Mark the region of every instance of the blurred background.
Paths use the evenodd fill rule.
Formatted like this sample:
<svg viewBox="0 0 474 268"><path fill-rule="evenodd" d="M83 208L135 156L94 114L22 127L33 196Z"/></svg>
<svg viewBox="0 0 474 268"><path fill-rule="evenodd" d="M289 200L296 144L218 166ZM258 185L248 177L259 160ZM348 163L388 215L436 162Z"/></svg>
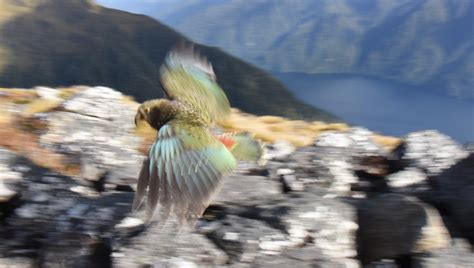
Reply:
<svg viewBox="0 0 474 268"><path fill-rule="evenodd" d="M474 2L469 0L154 0L0 0L0 267L439 267L471 267L474 262L474 19ZM141 213L130 211L138 174L149 147L155 140L157 132L145 124L137 126L133 122L140 102L163 96L158 71L167 53L182 41L195 44L195 48L212 63L218 81L233 106L230 117L216 126L216 132L247 132L266 143L265 166L241 161L237 170L225 180L221 189L194 228L178 231L163 223L145 224Z"/></svg>
<svg viewBox="0 0 474 268"><path fill-rule="evenodd" d="M155 1L99 0L103 5L153 17L200 43L221 48L227 52L265 69L281 81L301 100L314 106L322 108L352 123L362 125L390 135L403 135L411 131L425 129L438 129L461 142L473 141L474 92L473 1L369 1L365 0L343 1L255 1L251 2L211 0L183 1L159 0Z"/></svg>

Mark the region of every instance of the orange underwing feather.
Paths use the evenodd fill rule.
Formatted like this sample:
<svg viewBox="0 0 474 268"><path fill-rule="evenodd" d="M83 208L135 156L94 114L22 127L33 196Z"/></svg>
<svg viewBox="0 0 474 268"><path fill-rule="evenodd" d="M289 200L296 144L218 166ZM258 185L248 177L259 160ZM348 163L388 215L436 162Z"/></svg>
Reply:
<svg viewBox="0 0 474 268"><path fill-rule="evenodd" d="M235 145L236 141L234 140L229 136L225 135L220 135L222 136L217 136L217 138L221 143L225 145L227 149L233 149L231 148Z"/></svg>

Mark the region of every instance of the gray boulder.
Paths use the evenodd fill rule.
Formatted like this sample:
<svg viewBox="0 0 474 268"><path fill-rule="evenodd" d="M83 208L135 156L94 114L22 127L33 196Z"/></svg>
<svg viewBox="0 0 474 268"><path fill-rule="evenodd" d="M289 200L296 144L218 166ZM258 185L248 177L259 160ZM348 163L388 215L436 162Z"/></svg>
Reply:
<svg viewBox="0 0 474 268"><path fill-rule="evenodd" d="M230 199L216 207L211 206L205 215L206 222L201 223L201 229L206 230L208 236L237 262L254 262L263 259L271 256L276 263L291 263L291 255L297 256L296 252L288 255L287 252L303 248L308 248L308 252L302 255L315 254L313 258L299 256L300 260L293 263L298 263L308 258L305 263L315 265L319 259L342 265L350 263L355 267L359 266L356 258L355 233L357 229L355 208L339 199L322 197L319 193L300 192L286 196L263 196L259 199L251 198L247 200L242 199L236 204ZM226 241L230 237L234 237L235 241ZM247 193L242 193L243 197Z"/></svg>
<svg viewBox="0 0 474 268"><path fill-rule="evenodd" d="M410 197L397 194L383 194L378 196L364 201L359 205L358 214L358 218L359 228L357 234L357 246L359 258L363 264L368 264L385 259L394 259L421 252L425 252L449 246L450 237L446 228L440 216L435 209L413 197Z"/></svg>
<svg viewBox="0 0 474 268"><path fill-rule="evenodd" d="M135 109L124 102L122 94L109 88L99 87L94 87L84 90L62 104L63 111L57 111L47 115L48 129L40 138L41 144L59 153L67 156L70 164L81 165L82 177L91 180L97 180L107 172L108 182L119 184L132 184L139 173L143 157L138 151L142 139L133 134Z"/></svg>
<svg viewBox="0 0 474 268"><path fill-rule="evenodd" d="M455 227L459 232L460 236L467 238L470 242L474 244L474 155L472 154L461 161L432 179L436 187L434 202L436 202L446 210L452 220Z"/></svg>
<svg viewBox="0 0 474 268"><path fill-rule="evenodd" d="M421 169L431 176L436 175L447 169L468 156L468 152L460 145L447 136L431 129L426 131L414 132L409 134L405 137L403 142L393 153L403 162L405 166L414 167Z"/></svg>
<svg viewBox="0 0 474 268"><path fill-rule="evenodd" d="M326 132L319 135L314 144L319 147L328 147L345 148L351 151L351 156L374 155L385 155L387 152L380 146L373 141L372 137L373 133L365 128L358 127L354 127L349 130L342 132L338 131L330 132Z"/></svg>
<svg viewBox="0 0 474 268"><path fill-rule="evenodd" d="M418 263L420 267L429 268L437 268L443 266L453 267L460 268L470 268L474 262L474 253L471 246L468 242L462 239L456 238L458 239L453 239L452 243L445 248L432 250L429 254L426 254L415 256L415 263Z"/></svg>

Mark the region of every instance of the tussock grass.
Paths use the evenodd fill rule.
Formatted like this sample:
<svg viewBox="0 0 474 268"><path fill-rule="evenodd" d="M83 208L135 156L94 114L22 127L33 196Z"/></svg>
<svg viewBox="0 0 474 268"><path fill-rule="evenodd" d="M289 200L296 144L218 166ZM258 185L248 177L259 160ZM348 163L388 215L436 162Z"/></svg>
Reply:
<svg viewBox="0 0 474 268"><path fill-rule="evenodd" d="M10 88L0 88L0 102L9 103L21 104L25 104L30 102L34 99L38 97L35 91L30 89Z"/></svg>
<svg viewBox="0 0 474 268"><path fill-rule="evenodd" d="M308 122L300 120L290 120L282 117L274 116L257 116L241 112L234 108L229 119L224 122L219 122L219 125L227 131L247 131L251 133L256 137L266 142L272 143L281 140L286 141L297 147L307 146L313 143L317 136L323 132L332 131L346 131L351 128L343 123L325 123L318 121ZM402 141L398 138L379 135L374 135L374 141L389 150L394 149Z"/></svg>
<svg viewBox="0 0 474 268"><path fill-rule="evenodd" d="M67 164L64 157L61 155L50 151L40 146L38 139L39 137L29 131L25 131L21 129L21 124L12 117L8 122L0 122L0 147L4 147L13 151L27 158L37 165L52 169L63 174L74 175L78 174L79 170L79 167L72 166Z"/></svg>
<svg viewBox="0 0 474 268"><path fill-rule="evenodd" d="M274 116L257 116L241 112L237 109L233 109L230 118L225 122L220 122L219 125L228 131L247 131L255 135L255 137L271 143L281 140L287 141L297 147L305 146L313 143L318 134L323 131L332 130L344 130L348 129L348 126L344 124L325 124L317 121L313 122L308 122L300 120L290 120L282 117Z"/></svg>
<svg viewBox="0 0 474 268"><path fill-rule="evenodd" d="M59 107L63 101L61 100L53 100L41 99L37 99L33 101L32 101L27 104L25 109L22 113L21 115L27 117L31 116L38 113L42 113L51 111Z"/></svg>
<svg viewBox="0 0 474 268"><path fill-rule="evenodd" d="M395 137L388 136L384 136L376 134L372 136L373 140L378 144L379 144L385 148L386 149L390 151L394 150L397 147L401 144L402 140L402 139Z"/></svg>
<svg viewBox="0 0 474 268"><path fill-rule="evenodd" d="M77 93L81 91L81 89L77 87L69 87L65 88L60 88L59 90L58 97L64 100L66 100L70 98L76 94Z"/></svg>
<svg viewBox="0 0 474 268"><path fill-rule="evenodd" d="M124 95L122 99L122 102L126 105L131 107L135 109L139 109L138 108L140 104L136 102L136 101L133 97L125 95Z"/></svg>

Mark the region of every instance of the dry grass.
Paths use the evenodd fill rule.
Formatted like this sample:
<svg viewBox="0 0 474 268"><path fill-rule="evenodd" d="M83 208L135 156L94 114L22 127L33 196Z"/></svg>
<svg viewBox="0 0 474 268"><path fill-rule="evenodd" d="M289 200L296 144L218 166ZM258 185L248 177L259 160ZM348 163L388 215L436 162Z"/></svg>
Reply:
<svg viewBox="0 0 474 268"><path fill-rule="evenodd" d="M309 122L298 120L289 120L282 117L272 116L257 116L244 113L237 109L233 109L229 120L218 124L228 131L247 131L254 134L255 137L267 142L274 142L279 140L283 140L289 142L297 147L301 147L309 145L313 143L317 136L321 133L329 131L346 131L350 129L348 125L341 123L335 123L329 124L317 121ZM374 141L390 151L400 144L401 140L398 138L379 135L373 135Z"/></svg>
<svg viewBox="0 0 474 268"><path fill-rule="evenodd" d="M10 123L12 119L12 115L10 111L5 107L0 103L0 126L3 125L8 124Z"/></svg>
<svg viewBox="0 0 474 268"><path fill-rule="evenodd" d="M382 146L386 149L390 151L394 150L397 147L401 144L402 140L402 139L396 137L377 135L379 134L376 134L372 136L373 140L378 144Z"/></svg>
<svg viewBox="0 0 474 268"><path fill-rule="evenodd" d="M38 165L66 174L77 174L81 167L68 165L64 156L48 150L40 146L38 132L49 127L42 122L36 122L32 115L39 113L54 111L63 101L68 99L83 89L82 87L59 88L59 96L62 100L47 100L39 98L35 91L30 89L10 89L0 88L0 135L0 147L5 147L29 159ZM297 147L310 145L320 133L328 131L345 131L350 128L345 124L328 124L316 121L312 122L297 120L290 120L276 116L257 116L241 112L237 109L233 109L229 119L218 124L226 131L246 131L251 133L257 138L270 143L282 140L289 142ZM135 134L145 139L139 150L145 154L150 146L155 140L157 132L144 122L140 122L135 130ZM379 135L373 135L374 139L377 143L390 150L399 145L402 140L398 138ZM139 105L130 97L124 96L123 102L135 110ZM22 112L12 113L11 107L19 104Z"/></svg>
<svg viewBox="0 0 474 268"><path fill-rule="evenodd" d="M138 122L138 124L136 128L135 129L135 134L143 138L143 141L139 149L139 151L145 154L146 154L150 145L155 141L157 133L155 129L154 129L145 122L143 120L142 122Z"/></svg>
<svg viewBox="0 0 474 268"><path fill-rule="evenodd" d="M81 91L82 90L78 87L68 87L66 88L59 88L59 90L58 97L64 100L66 100L70 98L77 93Z"/></svg>
<svg viewBox="0 0 474 268"><path fill-rule="evenodd" d="M246 131L252 133L255 137L264 141L272 143L281 140L287 141L297 147L305 146L313 143L315 138L321 131L332 130L345 130L349 127L343 124L333 124L325 125L319 122L307 122L299 120L289 120L281 117L273 116L256 116L249 114L243 113L236 109L232 109L231 117L224 122L217 124L222 127L226 131ZM156 139L156 131L147 124L141 121L134 132L145 139L142 152L146 152L146 148Z"/></svg>
<svg viewBox="0 0 474 268"><path fill-rule="evenodd" d="M36 99L27 104L25 109L22 113L21 115L27 117L31 116L38 113L42 113L51 111L59 107L63 101L61 100Z"/></svg>
<svg viewBox="0 0 474 268"><path fill-rule="evenodd" d="M344 124L327 124L315 121L316 122L309 122L298 120L289 120L282 117L272 116L257 116L241 112L236 109L232 109L232 113L229 119L225 122L220 123L219 125L228 131L247 131L254 134L256 138L261 139L266 142L275 142L279 140L285 140L297 147L306 146L313 143L318 134L324 131L333 130L343 131L348 129L348 126Z"/></svg>
<svg viewBox="0 0 474 268"><path fill-rule="evenodd" d="M0 88L0 102L6 103L10 103L21 104L28 103L38 97L35 91L33 90L28 89L10 88Z"/></svg>
<svg viewBox="0 0 474 268"><path fill-rule="evenodd" d="M49 168L55 171L71 175L78 174L80 167L68 164L64 156L41 147L37 130L48 127L45 125L37 122L30 117L37 113L48 112L55 109L62 103L62 100L54 101L39 98L34 89L0 88L1 95L0 100L0 147L5 147L30 160L37 165ZM67 99L79 90L75 88L62 88L59 93L62 98ZM21 105L22 112L13 113L8 108L14 105Z"/></svg>
<svg viewBox="0 0 474 268"><path fill-rule="evenodd" d="M134 98L133 97L124 95L122 99L122 101L124 104L133 108L136 109L138 108L140 104L136 102Z"/></svg>
<svg viewBox="0 0 474 268"><path fill-rule="evenodd" d="M14 119L16 118L11 118L11 121L0 123L0 147L4 147L13 151L26 158L27 158L37 165L45 167L61 173L71 175L78 174L79 170L79 167L68 165L62 155L50 151L41 147L38 140L38 136L31 132L21 129L21 124Z"/></svg>

